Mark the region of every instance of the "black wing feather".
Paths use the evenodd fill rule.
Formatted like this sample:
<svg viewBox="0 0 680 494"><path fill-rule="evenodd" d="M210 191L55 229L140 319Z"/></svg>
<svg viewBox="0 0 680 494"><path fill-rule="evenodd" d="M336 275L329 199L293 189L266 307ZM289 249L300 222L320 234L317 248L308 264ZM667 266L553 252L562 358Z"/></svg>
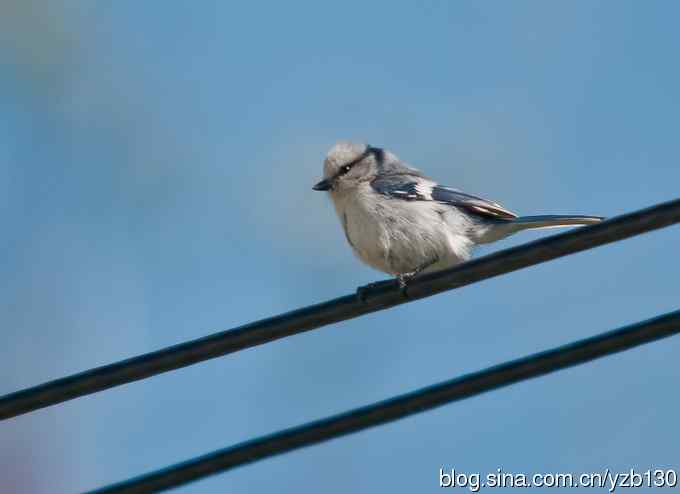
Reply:
<svg viewBox="0 0 680 494"><path fill-rule="evenodd" d="M450 205L464 209L468 212L489 218L502 219L514 219L518 216L497 203L447 187L423 181L421 177L406 174L384 176L374 179L371 183L372 188L377 192L392 198L411 201L415 200L434 201Z"/></svg>

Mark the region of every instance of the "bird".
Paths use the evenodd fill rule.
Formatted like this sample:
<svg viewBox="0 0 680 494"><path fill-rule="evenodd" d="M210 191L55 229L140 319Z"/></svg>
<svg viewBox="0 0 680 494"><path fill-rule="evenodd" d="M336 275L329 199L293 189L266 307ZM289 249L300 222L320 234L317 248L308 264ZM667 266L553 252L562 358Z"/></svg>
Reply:
<svg viewBox="0 0 680 494"><path fill-rule="evenodd" d="M597 224L603 220L602 216L578 215L554 215L520 216L496 202L440 184L410 165L388 150L366 144L340 140L329 150L323 164L323 179L313 186L314 190L328 192L349 245L360 260L375 269L396 277L402 290L417 275L453 267L470 259L476 246L497 241L524 230Z"/></svg>

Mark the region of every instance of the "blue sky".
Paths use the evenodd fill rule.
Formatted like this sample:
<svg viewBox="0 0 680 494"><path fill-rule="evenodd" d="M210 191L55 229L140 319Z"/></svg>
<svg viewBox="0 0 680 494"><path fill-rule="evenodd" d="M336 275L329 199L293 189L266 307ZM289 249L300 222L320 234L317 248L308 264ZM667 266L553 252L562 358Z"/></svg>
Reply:
<svg viewBox="0 0 680 494"><path fill-rule="evenodd" d="M320 178L323 156L337 139L354 139L387 148L444 183L498 201L521 214L562 213L616 215L677 197L680 178L678 5L671 2L436 2L250 3L237 6L227 2L9 2L0 7L0 108L0 218L2 222L0 394L352 292L358 286L384 277L353 258L328 199L310 188ZM0 424L0 487L11 492L76 492L133 476L256 436L352 408L678 308L678 229L670 228L386 311L352 320L16 418ZM680 437L677 422L680 339L671 339L190 484L175 492L436 492L439 467L471 472L571 472L678 467ZM527 232L477 252L482 254L546 235Z"/></svg>

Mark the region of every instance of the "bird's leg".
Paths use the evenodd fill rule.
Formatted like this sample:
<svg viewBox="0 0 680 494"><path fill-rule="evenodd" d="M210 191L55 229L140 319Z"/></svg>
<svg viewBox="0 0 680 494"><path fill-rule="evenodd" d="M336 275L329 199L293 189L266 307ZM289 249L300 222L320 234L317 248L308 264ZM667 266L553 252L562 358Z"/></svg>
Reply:
<svg viewBox="0 0 680 494"><path fill-rule="evenodd" d="M436 257L416 267L413 271L404 273L397 274L396 278L399 285L400 291L405 298L408 298L406 291L408 283L416 276L424 270L440 260ZM361 302L365 302L369 292L381 286L393 283L393 280L384 280L386 281L373 282L357 288L357 297Z"/></svg>
<svg viewBox="0 0 680 494"><path fill-rule="evenodd" d="M424 270L440 260L436 257L416 267L413 271L405 273L401 273L397 275L397 278L401 292L404 297L409 298L406 291L408 283L416 276Z"/></svg>

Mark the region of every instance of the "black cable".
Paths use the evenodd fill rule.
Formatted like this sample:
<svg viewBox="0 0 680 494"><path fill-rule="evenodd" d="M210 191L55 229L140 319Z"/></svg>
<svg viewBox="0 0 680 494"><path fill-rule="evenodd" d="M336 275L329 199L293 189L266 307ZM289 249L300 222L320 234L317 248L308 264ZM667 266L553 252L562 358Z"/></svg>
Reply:
<svg viewBox="0 0 680 494"><path fill-rule="evenodd" d="M480 394L501 387L556 371L675 334L680 332L680 310L655 318L483 370L351 411L258 438L119 483L90 492L90 494L146 494L176 487L207 476L276 455L389 422L452 402Z"/></svg>
<svg viewBox="0 0 680 494"><path fill-rule="evenodd" d="M353 294L221 332L49 382L0 397L0 420L9 418L95 392L138 380L278 339L401 304L564 256L668 226L680 222L680 198L662 204L610 219L599 224L580 228L484 256L450 269L420 276L409 283L407 299L400 291L395 280L386 281L364 290L362 298Z"/></svg>

